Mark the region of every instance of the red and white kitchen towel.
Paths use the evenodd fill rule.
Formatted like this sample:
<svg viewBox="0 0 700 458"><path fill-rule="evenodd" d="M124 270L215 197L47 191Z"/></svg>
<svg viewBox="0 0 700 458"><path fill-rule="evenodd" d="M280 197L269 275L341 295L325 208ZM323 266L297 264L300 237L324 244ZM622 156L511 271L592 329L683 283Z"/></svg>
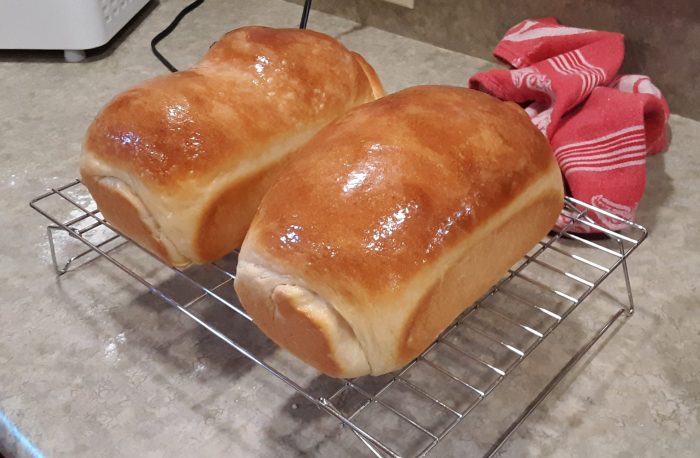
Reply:
<svg viewBox="0 0 700 458"><path fill-rule="evenodd" d="M523 104L532 121L548 138L572 196L627 219L633 220L637 206L643 194L646 180L646 155L661 152L666 146L666 125L670 109L661 93L645 75L616 75L624 56L623 34L561 26L553 17L536 20L526 20L511 28L494 50L494 55L512 65L513 69L498 69L475 74L469 81L470 87L481 90L501 99ZM624 227L615 218L596 217L597 222L613 230ZM580 232L593 232L590 227L581 225L572 229ZM569 222L560 220L559 225Z"/></svg>

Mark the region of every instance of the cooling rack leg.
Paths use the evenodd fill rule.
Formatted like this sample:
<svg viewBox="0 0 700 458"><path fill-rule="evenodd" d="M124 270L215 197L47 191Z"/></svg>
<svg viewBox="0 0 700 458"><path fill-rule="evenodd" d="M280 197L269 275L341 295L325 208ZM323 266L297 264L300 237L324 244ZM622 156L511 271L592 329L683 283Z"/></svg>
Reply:
<svg viewBox="0 0 700 458"><path fill-rule="evenodd" d="M516 419L487 452L483 457L492 457L512 435L515 431L533 412L547 397L560 382L582 358L590 349L605 333L616 320L627 313L624 308L620 308L600 330L582 347L575 353L567 363L527 407L521 415Z"/></svg>
<svg viewBox="0 0 700 458"><path fill-rule="evenodd" d="M620 250L623 255L622 261L621 261L627 292L628 300L628 304L625 311L626 311L627 316L631 316L634 312L634 302L630 280L628 270L624 248L624 246L620 240L617 240L620 246Z"/></svg>
<svg viewBox="0 0 700 458"><path fill-rule="evenodd" d="M61 267L58 262L55 248L54 237L54 233L57 231L61 231L69 235L71 234L64 229L58 226L50 225L47 228L47 234L51 255L54 268L58 275L61 275L67 272L69 266L72 260L70 260Z"/></svg>
<svg viewBox="0 0 700 458"><path fill-rule="evenodd" d="M86 249L67 259L65 263L59 262L55 246L55 234L58 232L62 232L66 234L71 238L85 243L84 240L69 230L63 227L54 225L49 225L47 228L47 234L54 268L59 276L69 271L70 267L75 261L95 252L92 248ZM119 235L114 235L95 245L100 248L118 239ZM109 252L121 246L127 242L123 241L122 243L114 245L105 252Z"/></svg>

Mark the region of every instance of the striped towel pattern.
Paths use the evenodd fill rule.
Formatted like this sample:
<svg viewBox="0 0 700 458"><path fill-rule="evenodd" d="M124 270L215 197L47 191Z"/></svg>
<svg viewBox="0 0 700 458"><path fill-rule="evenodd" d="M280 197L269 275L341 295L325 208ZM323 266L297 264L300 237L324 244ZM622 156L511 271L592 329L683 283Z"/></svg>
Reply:
<svg viewBox="0 0 700 458"><path fill-rule="evenodd" d="M661 93L645 75L616 75L624 57L624 43L622 34L561 26L552 17L538 20L526 20L509 29L494 51L494 55L512 66L510 70L500 69L479 73L469 80L470 87L522 104L534 123L549 140L572 196L627 219L634 219L635 211L644 191L646 176L646 156L663 150L667 144L666 125L669 114L668 106ZM612 218L599 217L597 222L613 230L621 229L622 225ZM572 228L579 232L591 232L587 225Z"/></svg>

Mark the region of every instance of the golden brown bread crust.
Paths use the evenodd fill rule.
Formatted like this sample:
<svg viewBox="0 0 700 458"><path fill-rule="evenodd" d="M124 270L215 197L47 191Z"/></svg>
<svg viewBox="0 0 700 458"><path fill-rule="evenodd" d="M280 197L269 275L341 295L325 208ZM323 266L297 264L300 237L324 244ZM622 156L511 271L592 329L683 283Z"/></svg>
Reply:
<svg viewBox="0 0 700 458"><path fill-rule="evenodd" d="M231 251L232 247L240 247L259 203L265 193L274 180L279 164L252 174L222 189L215 198L210 201L203 212L199 224L195 246L201 260L214 260Z"/></svg>
<svg viewBox="0 0 700 458"><path fill-rule="evenodd" d="M383 87L379 78L374 68L370 66L368 62L358 53L352 52L353 56L356 60L365 73L368 80L372 89L373 94L375 99L378 99L384 96L385 94Z"/></svg>
<svg viewBox="0 0 700 458"><path fill-rule="evenodd" d="M137 85L118 95L103 109L88 129L81 168L82 177L114 176L124 183L123 190L138 197L162 233L154 235L167 239L180 253L167 250L164 258L172 263L178 258L181 263L210 261L239 246L274 166L285 156L302 144L322 127L352 107L372 100L381 94L381 85L369 65L333 38L310 30L245 27L228 33L212 46L201 61L190 69L152 79ZM123 216L107 210L103 213L116 226L145 246L152 246L153 237L129 234L126 229L139 223L122 221ZM193 212L176 229L170 215L179 211L178 200L184 205L202 206L201 211ZM228 210L213 206L210 202L228 204ZM237 221L223 217L227 212L235 214ZM249 181L254 177L262 179L258 185ZM158 197L166 195L168 203L161 202ZM108 204L97 200L98 206L107 208Z"/></svg>
<svg viewBox="0 0 700 458"><path fill-rule="evenodd" d="M372 374L387 373L415 357L462 311L484 292L553 226L561 208L563 195L561 176L546 139L537 131L521 108L476 91L453 87L425 86L408 89L354 109L322 130L297 153L264 197L241 250L236 288L242 302L255 321L259 310L274 308L277 302L259 292L252 296L249 291L271 285L270 277L277 277L280 285L295 285L317 294L348 323L365 354ZM291 342L278 331L286 326L285 321L263 323L262 329L284 347ZM340 368L343 376L363 375L359 365ZM297 351L298 356L322 370L310 354ZM335 335L324 333L331 342Z"/></svg>

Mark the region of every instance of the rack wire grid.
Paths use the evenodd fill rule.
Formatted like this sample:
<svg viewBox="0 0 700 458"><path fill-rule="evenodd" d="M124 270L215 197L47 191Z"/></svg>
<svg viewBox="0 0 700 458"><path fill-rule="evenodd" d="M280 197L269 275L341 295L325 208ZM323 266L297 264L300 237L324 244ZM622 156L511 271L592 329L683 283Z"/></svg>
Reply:
<svg viewBox="0 0 700 458"><path fill-rule="evenodd" d="M469 308L416 359L400 370L387 376L340 380L326 378L324 395L315 395L305 386L304 377L279 368L239 341L239 335L231 335L197 312L193 306L204 300L229 310L246 322L253 321L238 302L233 289L237 252L212 264L184 269L169 267L119 232L104 219L80 179L62 186L54 188L31 201L30 206L50 220L47 231L54 267L59 275L102 257L107 260L225 343L289 386L306 400L332 416L362 441L368 452L376 456L425 456L478 405L614 271L621 266L627 292L627 304L615 304L614 311L592 335L489 446L484 456L492 456L575 365L619 318L633 314L634 306L626 260L648 234L644 227L569 197L565 198L562 215L569 224L541 241L484 296ZM81 248L63 260L57 240L79 240ZM595 214L625 227L617 233L602 227L590 217ZM603 238L582 237L570 229L575 225L584 226L599 232ZM171 277L167 282L152 281L154 265ZM139 255L119 255L129 250ZM305 371L316 371L302 364Z"/></svg>

